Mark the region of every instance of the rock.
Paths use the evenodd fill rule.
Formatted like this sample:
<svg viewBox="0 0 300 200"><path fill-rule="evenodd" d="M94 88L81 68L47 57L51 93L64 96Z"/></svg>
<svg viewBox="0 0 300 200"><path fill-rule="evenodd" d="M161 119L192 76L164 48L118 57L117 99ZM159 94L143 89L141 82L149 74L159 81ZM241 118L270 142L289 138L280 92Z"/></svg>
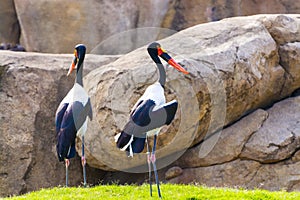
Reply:
<svg viewBox="0 0 300 200"><path fill-rule="evenodd" d="M67 78L66 75L68 68L73 58L73 55L56 55L32 53L23 53L6 51L2 51L0 55L0 97L1 101L0 114L1 125L0 130L0 196L4 196L24 193L42 188L60 185L64 185L64 174L65 169L63 163L59 163L56 154L55 124L54 119L56 109L59 103L74 83L74 76ZM87 55L84 74L117 58L110 56L99 56ZM82 180L80 158L77 157L71 161L69 179L70 177L70 185L79 185ZM99 173L94 169L88 168L88 183L94 183L98 181Z"/></svg>
<svg viewBox="0 0 300 200"><path fill-rule="evenodd" d="M159 138L157 155L162 161L158 162L158 168L166 167L179 158L188 147L194 146L225 126L233 123L245 115L261 107L268 106L292 93L291 91L283 91L282 88L292 86L296 88L300 87L296 72L292 82L288 81L285 67L281 66L279 53L276 41L272 38L265 25L269 19L270 24L282 15L262 15L258 16L233 18L217 22L195 26L180 32L160 41L163 47L179 62L189 70L190 75L185 76L172 69L167 69L168 78L166 88L167 99L171 100L175 98L179 101L180 108L175 120L170 126L163 129ZM154 64L147 54L146 47L143 47L123 56L115 62L93 71L85 77L87 90L92 97L93 107L97 108L95 112L95 120L90 125L86 142L88 147L87 152L88 162L92 167L108 170L119 170L129 172L147 172L147 166L144 154L137 155L132 159L127 159L124 153L115 148L114 137L123 127L128 117L130 109L145 90L146 86L154 82L157 77ZM298 15L289 15L291 23L299 24ZM297 71L297 65L289 66Z"/></svg>
<svg viewBox="0 0 300 200"><path fill-rule="evenodd" d="M265 110L258 109L258 110L248 115L222 131L220 135L216 134L212 136L200 144L195 147L189 149L184 153L182 157L177 160L174 164L179 166L183 168L191 168L196 167L209 166L223 163L232 161L239 157L242 152L244 148L245 143L249 140L249 138L259 130L267 118L268 114ZM206 149L211 149L211 151L206 152Z"/></svg>
<svg viewBox="0 0 300 200"><path fill-rule="evenodd" d="M169 8L162 22L162 27L172 29L179 31L184 29L198 24L207 22L216 21L227 18L237 16L246 16L260 14L270 14L279 13L286 14L291 13L298 14L300 11L300 7L295 4L295 1L291 0L281 1L276 0L262 1L257 1L241 0L237 1L227 0L217 0L213 1L197 0L173 0L170 4Z"/></svg>
<svg viewBox="0 0 300 200"><path fill-rule="evenodd" d="M284 190L290 191L299 190L299 184L300 180L298 175L297 175L300 169L299 163L288 164L286 163L280 163L272 165L263 165L258 162L249 160L240 160L238 159L231 162L218 165L209 166L205 167L183 169L183 174L168 181L171 183L177 183L188 184L194 182L200 184L204 184L211 187L235 187L249 189L257 189L255 188L265 189L273 191Z"/></svg>
<svg viewBox="0 0 300 200"><path fill-rule="evenodd" d="M300 126L299 122L300 112L300 97L294 97L280 102L276 104L271 108L267 110L269 115L263 125L258 131L254 133L246 144L242 153L240 156L247 159L256 160L262 163L272 163L287 159L291 157L300 146Z"/></svg>
<svg viewBox="0 0 300 200"><path fill-rule="evenodd" d="M297 21L299 21L299 18L295 15L272 15L269 19L261 18L262 23L264 23L266 27L267 28L274 39L279 45L282 45L286 43L291 43L297 41L298 37L297 33L299 32L300 28L298 25ZM272 22L272 23L269 22L270 18Z"/></svg>
<svg viewBox="0 0 300 200"><path fill-rule="evenodd" d="M75 43L85 43L89 51L91 50L104 39L112 34L134 28L137 20L137 7L135 3L127 3L127 1L102 1L100 2L95 0L87 2L82 1L78 2L74 2L69 0L65 1L50 1L44 0L40 1L36 0L15 0L16 10L19 18L22 31L21 39L22 43L28 51L59 53L65 53L74 47Z"/></svg>
<svg viewBox="0 0 300 200"><path fill-rule="evenodd" d="M257 174L249 184L251 188L258 188L267 189L273 191L285 190L288 191L299 191L300 186L299 169L300 171L299 162L291 163L285 162L280 163L271 165L263 165L257 170Z"/></svg>
<svg viewBox="0 0 300 200"><path fill-rule="evenodd" d="M18 20L15 9L14 1L10 0L2 0L0 3L0 16L1 20L0 33L0 43L8 43L17 44L19 43L20 31L20 27L18 21Z"/></svg>
<svg viewBox="0 0 300 200"><path fill-rule="evenodd" d="M294 91L298 88L297 84L298 85L300 81L297 77L300 77L299 65L300 63L299 62L298 55L300 55L300 43L298 42L292 42L282 45L281 44L279 48L280 56L280 62L286 72L286 81L285 86L281 90L287 94L288 94L292 91Z"/></svg>
<svg viewBox="0 0 300 200"><path fill-rule="evenodd" d="M144 45L150 41L163 38L183 29L202 23L213 21L217 21L226 18L236 16L247 16L262 13L299 13L300 7L293 0L277 1L279 0L259 1L251 1L241 0L233 2L232 0L217 0L213 1L195 0L169 0L161 1L157 0L149 1L141 1L137 0L129 1L107 1L73 2L69 0L60 2L50 1L44 0L40 1L36 0L6 0L1 2L0 7L0 15L3 22L0 31L0 42L8 42L14 45L20 42L28 51L33 51L53 53L65 53L76 44L73 43L85 43L90 51L94 50L94 53L109 54L120 54L120 49L123 54Z"/></svg>
<svg viewBox="0 0 300 200"><path fill-rule="evenodd" d="M107 40L116 42L114 48L118 47L126 50L136 48L142 39L150 37L153 41L159 33L153 32L147 33L147 31L140 33L137 37L134 31L131 34L119 33L140 27L159 27L161 21L167 8L168 1L154 1L148 2L135 0L130 2L125 0L117 1L99 1L95 0L87 2L84 1L74 2L70 0L64 1L32 0L15 0L16 9L22 30L21 42L28 51L32 51L54 53L65 53L74 47L75 43L83 43L87 46L88 51L92 51L96 46ZM110 53L110 46L105 47L112 44L106 43L101 46L106 48L106 53ZM116 54L119 52L112 52Z"/></svg>
<svg viewBox="0 0 300 200"><path fill-rule="evenodd" d="M236 186L252 188L299 190L299 179L296 174L299 169L299 146L297 105L300 97L296 96L300 88L299 65L299 34L294 33L300 22L299 15L260 15L255 16L231 18L212 23L197 25L159 41L172 57L190 71L189 75L180 74L175 69L167 67L167 77L166 91L167 101L177 99L179 103L178 113L171 125L163 128L158 139L157 162L160 177L175 183L189 183L194 181L211 186ZM64 185L64 165L56 160L55 146L54 114L59 103L74 83L74 76L65 77L73 55L27 53L0 51L0 97L1 101L0 114L0 196L23 193L41 188ZM90 96L93 105L94 119L90 122L86 136L86 149L88 168L88 183L95 184L101 179L107 183L113 178L126 182L135 181L139 183L145 182L148 169L145 152L130 159L115 147L114 137L123 127L128 118L130 109L148 86L158 79L155 67L144 46L123 56L108 56L86 55L84 85ZM71 163L70 176L70 185L78 185L82 182L80 163L80 159L77 155ZM31 6L30 1L26 1L23 6ZM206 147L203 155L200 146ZM80 156L80 147L76 146ZM77 145L81 144L78 137Z"/></svg>
<svg viewBox="0 0 300 200"><path fill-rule="evenodd" d="M182 174L183 171L182 168L181 168L177 166L170 168L165 174L165 179L171 179L178 176Z"/></svg>
<svg viewBox="0 0 300 200"><path fill-rule="evenodd" d="M174 30L179 31L184 29L198 24L207 22L206 9L209 5L210 4L206 1L200 0L182 0L184 1L173 0L170 4L167 12L162 22L162 27L167 28Z"/></svg>
<svg viewBox="0 0 300 200"><path fill-rule="evenodd" d="M256 172L261 166L258 162L254 161L240 160L238 159L231 162L218 165L209 166L205 167L183 169L183 174L168 181L171 183L183 183L181 184L194 183L205 184L206 186L213 187L237 187L248 188L247 185L256 176Z"/></svg>
<svg viewBox="0 0 300 200"><path fill-rule="evenodd" d="M265 111L258 110L229 127L224 129L218 141L212 150L207 156L203 158L199 157L199 145L187 151L174 165L184 168L182 175L173 178L169 180L172 183L186 183L195 182L211 186L243 187L251 189L256 188L260 188L270 190L280 190L284 189L290 191L299 189L300 179L298 175L299 167L299 156L300 138L299 134L300 126L298 113L300 96L281 101Z"/></svg>

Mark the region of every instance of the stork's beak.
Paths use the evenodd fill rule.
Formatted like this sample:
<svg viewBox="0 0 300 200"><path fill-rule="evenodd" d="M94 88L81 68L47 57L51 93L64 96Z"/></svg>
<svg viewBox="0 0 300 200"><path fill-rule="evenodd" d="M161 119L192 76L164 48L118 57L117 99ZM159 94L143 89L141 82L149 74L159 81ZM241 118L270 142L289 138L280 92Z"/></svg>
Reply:
<svg viewBox="0 0 300 200"><path fill-rule="evenodd" d="M170 58L172 57L168 55L165 50L163 50L160 46L158 49L158 55L162 58L172 66L179 71L185 74L189 74L189 72L187 71L172 58Z"/></svg>
<svg viewBox="0 0 300 200"><path fill-rule="evenodd" d="M74 52L74 58L69 68L69 70L67 74L68 77L72 72L75 68L76 70L76 65L78 60L77 53L76 49Z"/></svg>

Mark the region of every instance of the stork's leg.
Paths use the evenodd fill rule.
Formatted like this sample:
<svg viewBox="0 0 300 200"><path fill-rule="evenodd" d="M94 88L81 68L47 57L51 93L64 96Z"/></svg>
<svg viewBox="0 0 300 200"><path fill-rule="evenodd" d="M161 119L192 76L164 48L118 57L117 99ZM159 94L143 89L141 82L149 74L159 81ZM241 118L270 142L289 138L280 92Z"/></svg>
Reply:
<svg viewBox="0 0 300 200"><path fill-rule="evenodd" d="M68 166L69 168L70 163L69 159L65 159L66 175L66 187L68 187Z"/></svg>
<svg viewBox="0 0 300 200"><path fill-rule="evenodd" d="M159 181L157 172L156 163L156 159L155 155L156 147L157 136L155 133L154 138L153 146L152 150L151 161L153 165L153 168L155 176L157 186L158 190L158 194L160 198L162 198L160 189L159 185Z"/></svg>
<svg viewBox="0 0 300 200"><path fill-rule="evenodd" d="M82 155L81 162L82 160L83 173L84 183L83 184L85 188L87 184L86 181L86 170L85 165L86 167L86 161L84 153L84 136L82 136Z"/></svg>
<svg viewBox="0 0 300 200"><path fill-rule="evenodd" d="M147 134L146 136L146 140L147 150L147 159L148 165L149 177L150 193L151 198L152 196L152 186L151 175L152 177L151 170L152 172L151 167L151 157L150 159L151 154L148 142Z"/></svg>

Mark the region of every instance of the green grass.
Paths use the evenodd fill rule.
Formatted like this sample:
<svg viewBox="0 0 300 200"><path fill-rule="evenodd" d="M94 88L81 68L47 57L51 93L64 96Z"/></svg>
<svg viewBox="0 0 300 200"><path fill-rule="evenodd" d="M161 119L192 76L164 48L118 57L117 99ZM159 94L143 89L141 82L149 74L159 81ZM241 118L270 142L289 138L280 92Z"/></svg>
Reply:
<svg viewBox="0 0 300 200"><path fill-rule="evenodd" d="M149 185L145 184L140 186L132 185L121 186L119 185L103 185L89 188L73 187L66 188L64 187L57 187L50 189L43 189L39 191L27 193L21 196L17 196L3 199L8 200L15 200L28 199L32 200L49 199L57 200L90 199L103 199L126 200L139 199L137 200L145 199L159 199L157 193L157 189L156 185L153 185L153 197L150 198L149 189ZM300 200L300 192L285 192L287 191L272 192L264 190L248 190L240 189L218 188L210 188L202 186L192 185L184 185L162 184L161 188L163 199L178 200L244 200Z"/></svg>

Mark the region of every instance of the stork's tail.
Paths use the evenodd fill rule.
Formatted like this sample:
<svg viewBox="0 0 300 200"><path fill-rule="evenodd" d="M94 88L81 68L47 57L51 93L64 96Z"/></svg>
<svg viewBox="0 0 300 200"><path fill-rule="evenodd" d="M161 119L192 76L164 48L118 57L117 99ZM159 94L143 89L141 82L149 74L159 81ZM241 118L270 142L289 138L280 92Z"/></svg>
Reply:
<svg viewBox="0 0 300 200"><path fill-rule="evenodd" d="M133 135L128 134L122 131L121 133L117 134L114 138L118 148L122 151L126 151L129 153L129 157L133 157L133 153L139 153L143 151L145 143L145 137L136 137Z"/></svg>

